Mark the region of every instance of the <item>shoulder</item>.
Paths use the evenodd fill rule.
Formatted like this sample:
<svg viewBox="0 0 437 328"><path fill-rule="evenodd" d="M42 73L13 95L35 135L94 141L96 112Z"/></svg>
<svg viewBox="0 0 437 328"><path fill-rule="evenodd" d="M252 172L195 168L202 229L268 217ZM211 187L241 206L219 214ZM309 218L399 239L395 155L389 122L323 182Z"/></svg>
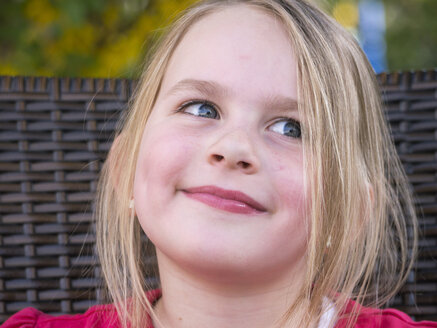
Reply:
<svg viewBox="0 0 437 328"><path fill-rule="evenodd" d="M0 328L56 328L60 327L67 328L105 328L109 327L114 328L121 328L121 326L115 306L112 304L107 304L105 305L97 305L90 307L84 314L54 316L46 314L34 308L26 308L18 312L9 318ZM148 291L146 296L151 303L153 303L161 297L161 290L159 289ZM152 328L152 323L149 321L147 328Z"/></svg>
<svg viewBox="0 0 437 328"><path fill-rule="evenodd" d="M349 301L344 312L345 315L351 313L354 306L358 306L360 313L354 327L357 328L381 327L388 328L437 328L437 322L426 321L414 322L407 314L395 309L378 309L361 306L352 301ZM336 327L341 328L346 327L347 319L343 317L339 321Z"/></svg>
<svg viewBox="0 0 437 328"><path fill-rule="evenodd" d="M54 327L77 328L91 328L120 327L119 322L117 317L117 313L113 305L97 305L88 309L88 311L82 314L70 315L51 316L33 308L26 308L18 312L9 318L0 328L50 328Z"/></svg>

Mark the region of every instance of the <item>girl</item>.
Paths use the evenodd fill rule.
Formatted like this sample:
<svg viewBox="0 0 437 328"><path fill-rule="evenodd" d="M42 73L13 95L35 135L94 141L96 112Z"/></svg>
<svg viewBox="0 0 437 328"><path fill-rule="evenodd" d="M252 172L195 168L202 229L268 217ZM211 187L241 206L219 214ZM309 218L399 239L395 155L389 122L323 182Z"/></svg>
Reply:
<svg viewBox="0 0 437 328"><path fill-rule="evenodd" d="M157 48L144 74L122 128L112 147L101 177L96 210L98 249L103 273L113 304L93 307L83 315L51 317L32 309L23 310L11 318L3 327L182 327L437 327L436 322L415 323L400 311L371 308L384 304L402 285L411 266L416 244L408 245L407 231L416 242L416 219L405 177L384 123L378 91L373 72L355 40L331 19L303 0L214 0L199 3L184 14L172 27ZM149 291L145 282L146 266L141 239L143 230L156 248L161 289Z"/></svg>

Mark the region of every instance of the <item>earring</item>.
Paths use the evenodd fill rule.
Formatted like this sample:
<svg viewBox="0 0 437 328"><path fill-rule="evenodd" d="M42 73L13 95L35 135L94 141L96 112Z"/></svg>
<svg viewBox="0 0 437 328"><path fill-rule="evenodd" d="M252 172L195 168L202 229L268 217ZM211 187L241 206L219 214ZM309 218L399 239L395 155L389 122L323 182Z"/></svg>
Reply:
<svg viewBox="0 0 437 328"><path fill-rule="evenodd" d="M129 205L129 209L133 209L134 207L134 200L133 197L130 201Z"/></svg>

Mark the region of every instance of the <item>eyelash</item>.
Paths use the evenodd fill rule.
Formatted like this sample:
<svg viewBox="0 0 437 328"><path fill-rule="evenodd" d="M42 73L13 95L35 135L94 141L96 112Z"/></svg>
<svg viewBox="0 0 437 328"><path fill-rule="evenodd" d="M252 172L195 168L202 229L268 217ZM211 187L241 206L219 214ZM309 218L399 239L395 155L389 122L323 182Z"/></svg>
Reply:
<svg viewBox="0 0 437 328"><path fill-rule="evenodd" d="M282 136L289 138L301 139L301 127L300 122L292 118L288 117L281 117L276 120L271 124L268 126L271 127L277 123L284 122L285 124L290 123L292 123L294 128L298 128L297 129L296 135L290 136L285 136L284 134L278 133Z"/></svg>
<svg viewBox="0 0 437 328"><path fill-rule="evenodd" d="M218 108L217 110L217 106L210 102L205 100L191 100L189 101L184 103L177 108L175 112L178 112L186 114L201 117L203 117L183 111L187 108L192 105L201 105L199 106L206 105L212 107L217 113L217 117L208 119L218 119L220 118L220 114ZM293 138L300 139L301 137L301 129L300 122L292 118L288 117L280 117L268 126L270 127L277 123L281 122L285 122L285 124L289 123L289 122L294 124L298 129L298 135L293 137L290 136L286 136L280 133L277 133L288 138Z"/></svg>
<svg viewBox="0 0 437 328"><path fill-rule="evenodd" d="M220 118L219 109L218 111L217 106L210 102L205 100L191 100L189 101L184 103L179 106L176 110L176 112L179 112L194 116L196 115L186 112L184 112L184 108L185 109L191 105L196 105L194 104L201 105L207 105L213 108L217 112L218 116L218 118Z"/></svg>

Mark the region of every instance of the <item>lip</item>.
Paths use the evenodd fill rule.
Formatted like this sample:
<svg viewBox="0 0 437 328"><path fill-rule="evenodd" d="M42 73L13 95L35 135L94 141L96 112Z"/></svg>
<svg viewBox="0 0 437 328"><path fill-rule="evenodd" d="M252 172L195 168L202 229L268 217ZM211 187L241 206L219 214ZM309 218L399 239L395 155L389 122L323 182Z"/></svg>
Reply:
<svg viewBox="0 0 437 328"><path fill-rule="evenodd" d="M204 203L210 206L230 212L244 214L258 214L268 211L265 207L244 193L236 190L228 190L210 185L202 186L185 189L182 189L186 196Z"/></svg>

